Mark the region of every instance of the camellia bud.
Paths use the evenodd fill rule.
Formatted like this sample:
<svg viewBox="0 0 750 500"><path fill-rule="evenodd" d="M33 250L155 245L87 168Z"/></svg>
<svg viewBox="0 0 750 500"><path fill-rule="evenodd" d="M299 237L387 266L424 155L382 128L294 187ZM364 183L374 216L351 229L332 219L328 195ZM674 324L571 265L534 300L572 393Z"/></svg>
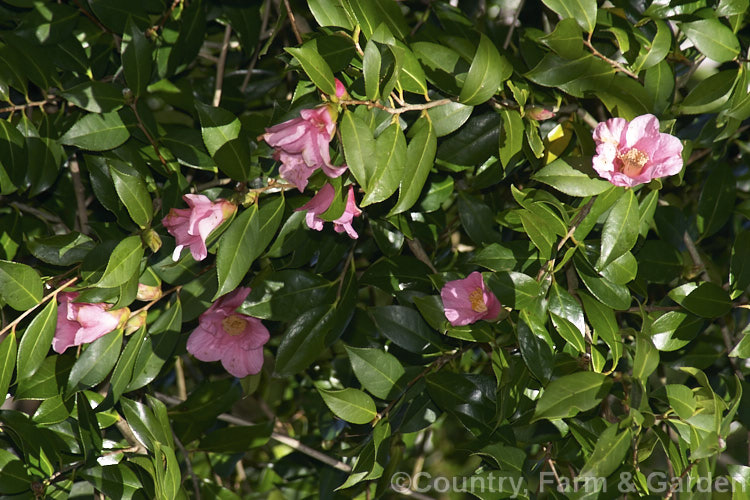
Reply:
<svg viewBox="0 0 750 500"><path fill-rule="evenodd" d="M129 335L135 332L146 324L147 312L148 311L144 310L130 317L127 321L124 326L124 331L125 335Z"/></svg>
<svg viewBox="0 0 750 500"><path fill-rule="evenodd" d="M153 228L149 228L142 232L141 237L143 242L155 253L161 248L162 242L160 237L157 232L152 229Z"/></svg>
<svg viewBox="0 0 750 500"><path fill-rule="evenodd" d="M542 121L550 119L554 117L555 113L552 111L543 107L533 106L525 109L525 115L534 120L538 121Z"/></svg>
<svg viewBox="0 0 750 500"><path fill-rule="evenodd" d="M152 301L161 298L162 294L161 287L157 286L146 285L139 282L137 292L136 299L142 301Z"/></svg>

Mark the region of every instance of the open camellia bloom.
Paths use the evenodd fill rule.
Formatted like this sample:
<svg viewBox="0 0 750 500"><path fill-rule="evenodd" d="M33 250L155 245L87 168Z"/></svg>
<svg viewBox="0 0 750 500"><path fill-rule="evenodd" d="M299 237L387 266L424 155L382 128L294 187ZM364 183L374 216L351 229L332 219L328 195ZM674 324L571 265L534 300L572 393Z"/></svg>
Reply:
<svg viewBox="0 0 750 500"><path fill-rule="evenodd" d="M629 122L622 118L613 118L598 124L593 133L593 137L597 147L597 153L593 159L593 167L600 176L617 186L630 187L649 182L653 179L674 175L680 172L683 166L682 153L683 146L679 139L674 136L659 131L659 120L653 115L647 114L635 118Z"/></svg>
<svg viewBox="0 0 750 500"><path fill-rule="evenodd" d="M304 190L311 175L317 168L321 168L328 177L335 178L343 174L347 166L333 166L330 161L329 144L335 132L336 109L331 105L326 104L315 108L302 110L300 116L266 129L266 133L262 136L263 140L275 149L274 158L282 163L279 171L281 177L297 186L300 191ZM347 93L342 83L336 79L336 97L342 97Z"/></svg>
<svg viewBox="0 0 750 500"><path fill-rule="evenodd" d="M110 311L112 304L98 303L79 303L73 302L78 296L78 292L62 292L57 295L58 304L57 323L52 343L53 350L58 353L63 353L69 346L76 346L91 342L114 330L130 316L129 308L122 308Z"/></svg>
<svg viewBox="0 0 750 500"><path fill-rule="evenodd" d="M440 292L443 303L446 317L452 326L461 326L471 324L479 320L494 320L500 315L501 304L495 295L486 289L481 273L474 271L466 278L447 282Z"/></svg>
<svg viewBox="0 0 750 500"><path fill-rule="evenodd" d="M187 351L199 360L208 362L221 361L224 368L234 376L240 378L260 372L263 364L263 346L269 339L269 332L258 318L236 312L252 289L245 287L240 287L215 301L199 318L199 325L191 334L187 342Z"/></svg>
<svg viewBox="0 0 750 500"><path fill-rule="evenodd" d="M318 216L328 210L335 196L335 190L332 185L326 183L311 200L304 205L296 209L296 211L307 210L306 218L306 222L309 228L319 231L322 230L325 221ZM358 234L354 229L352 225L354 217L358 217L362 212L356 205L353 188L351 185L348 192L346 205L343 214L333 221L334 225L334 230L339 233L345 232L353 239L358 239Z"/></svg>
<svg viewBox="0 0 750 500"><path fill-rule="evenodd" d="M161 222L169 233L175 237L176 245L173 254L173 261L179 260L182 249L187 246L196 262L206 258L208 254L206 240L211 232L223 222L234 214L237 208L233 203L225 200L220 200L213 202L207 197L203 195L186 194L182 197L191 208L185 209L178 209L172 208L168 214Z"/></svg>

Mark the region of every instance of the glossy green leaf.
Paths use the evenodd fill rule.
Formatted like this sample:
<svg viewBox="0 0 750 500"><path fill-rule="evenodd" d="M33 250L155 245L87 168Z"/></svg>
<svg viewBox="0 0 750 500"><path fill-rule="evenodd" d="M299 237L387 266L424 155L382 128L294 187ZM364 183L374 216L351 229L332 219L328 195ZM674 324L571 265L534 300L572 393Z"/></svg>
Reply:
<svg viewBox="0 0 750 500"><path fill-rule="evenodd" d="M366 194L361 203L362 207L385 200L393 194L400 184L407 159L407 147L404 135L398 122L390 124L375 142L375 169L368 178L368 184L366 190Z"/></svg>
<svg viewBox="0 0 750 500"><path fill-rule="evenodd" d="M355 375L365 389L378 398L385 399L393 397L404 389L404 383L400 381L405 372L399 360L390 353L375 348L359 348L346 346L347 353Z"/></svg>
<svg viewBox="0 0 750 500"><path fill-rule="evenodd" d="M114 401L117 401L133 378L133 368L146 335L145 325L130 337L113 371L110 379L111 391Z"/></svg>
<svg viewBox="0 0 750 500"><path fill-rule="evenodd" d="M556 12L561 18L566 19L570 18L575 19L584 30L589 33L593 32L596 23L597 13L597 4L595 0L575 0L571 1L559 0L543 0L543 3L552 10Z"/></svg>
<svg viewBox="0 0 750 500"><path fill-rule="evenodd" d="M579 251L574 254L574 264L579 277L591 294L598 300L609 307L616 310L624 310L629 308L632 300L630 293L626 287L622 285L617 285L598 274L583 254Z"/></svg>
<svg viewBox="0 0 750 500"><path fill-rule="evenodd" d="M736 178L730 166L725 162L720 162L711 168L698 201L698 211L696 221L697 226L702 238L706 238L719 230L727 222L733 209L736 196Z"/></svg>
<svg viewBox="0 0 750 500"><path fill-rule="evenodd" d="M41 279L34 269L24 264L2 260L0 260L0 297L6 303L16 310L23 311L32 307L41 301L43 292Z"/></svg>
<svg viewBox="0 0 750 500"><path fill-rule="evenodd" d="M589 478L595 479L608 477L618 469L626 458L626 455L630 449L632 440L632 433L630 429L626 429L618 433L619 424L615 423L611 423L607 428L599 437L593 452L589 457L584 466L580 471L578 477L582 480Z"/></svg>
<svg viewBox="0 0 750 500"><path fill-rule="evenodd" d="M384 23L393 34L401 38L405 38L409 32L406 22L398 4L393 0L348 0L348 3L365 37L369 39L379 26Z"/></svg>
<svg viewBox="0 0 750 500"><path fill-rule="evenodd" d="M732 307L731 299L727 291L718 285L708 282L703 282L695 288L690 291L686 296L682 297L673 290L669 293L670 297L689 311L699 316L707 318L715 318L728 313Z"/></svg>
<svg viewBox="0 0 750 500"><path fill-rule="evenodd" d="M594 196L602 193L611 187L610 183L600 179L591 178L586 174L570 165L561 159L556 159L544 167L533 175L534 179L550 186L567 195L581 197Z"/></svg>
<svg viewBox="0 0 750 500"><path fill-rule="evenodd" d="M270 319L276 321L293 321L309 309L311 304L319 305L332 303L337 289L337 285L319 276L307 272L296 270L280 270L255 286L239 310L242 313L263 319Z"/></svg>
<svg viewBox="0 0 750 500"><path fill-rule="evenodd" d="M27 378L32 377L43 363L52 343L57 323L57 302L54 297L34 318L22 336L18 348L18 378Z"/></svg>
<svg viewBox="0 0 750 500"><path fill-rule="evenodd" d="M0 342L0 395L7 395L13 372L16 366L17 344L15 332L11 332L10 334L6 335L2 342Z"/></svg>
<svg viewBox="0 0 750 500"><path fill-rule="evenodd" d="M81 355L72 367L68 381L68 389L73 390L91 388L101 382L111 371L118 359L123 338L123 330L115 330L92 342Z"/></svg>
<svg viewBox="0 0 750 500"><path fill-rule="evenodd" d="M238 118L230 112L221 108L209 106L195 100L195 106L200 119L202 136L206 147L209 153L213 158L220 170L233 179L241 181L247 180L250 169L249 165L251 153L248 139L241 134L241 124Z"/></svg>
<svg viewBox="0 0 750 500"><path fill-rule="evenodd" d="M308 6L319 25L324 26L336 26L348 29L353 29L353 21L349 12L346 0L308 0Z"/></svg>
<svg viewBox="0 0 750 500"><path fill-rule="evenodd" d="M731 30L717 19L704 19L696 21L681 23L680 27L687 37L696 47L700 51L708 57L718 62L724 62L732 60L739 54L740 49L740 45L737 38Z"/></svg>
<svg viewBox="0 0 750 500"><path fill-rule="evenodd" d="M522 149L524 142L524 136L523 132L524 128L523 121L519 112L515 110L504 108L500 112L503 122L502 130L499 136L499 157L503 166L507 168L512 160Z"/></svg>
<svg viewBox="0 0 750 500"><path fill-rule="evenodd" d="M684 385L674 384L670 384L665 387L669 403L679 417L685 419L692 417L697 407L697 403L693 393L689 388Z"/></svg>
<svg viewBox="0 0 750 500"><path fill-rule="evenodd" d="M415 204L421 193L434 162L437 146L437 138L431 122L427 121L425 125L418 131L408 144L406 155L406 161L400 184L398 201L388 215L401 213L409 209Z"/></svg>
<svg viewBox="0 0 750 500"><path fill-rule="evenodd" d="M591 410L607 395L612 384L612 380L604 375L592 372L579 372L564 376L551 382L546 386L543 394L537 405L533 420L567 418L572 417L583 411Z"/></svg>
<svg viewBox="0 0 750 500"><path fill-rule="evenodd" d="M145 182L139 177L131 174L118 168L118 163L112 161L109 165L109 170L116 192L133 220L139 227L146 228L150 224L153 214L153 209L151 197L148 192Z"/></svg>
<svg viewBox="0 0 750 500"><path fill-rule="evenodd" d="M657 367L659 363L659 352L654 346L650 338L643 335L638 335L636 339L636 345L635 354L633 362L633 376L645 383L648 377Z"/></svg>
<svg viewBox="0 0 750 500"><path fill-rule="evenodd" d="M149 83L153 69L153 58L150 43L146 38L143 33L136 25L130 17L125 28L125 34L128 36L123 39L123 42L127 42L122 54L123 72L127 83L131 91L137 96L139 96L144 93Z"/></svg>
<svg viewBox="0 0 750 500"><path fill-rule="evenodd" d="M313 83L323 92L334 97L336 93L335 79L330 67L323 57L319 54L317 46L317 41L313 39L307 42L300 47L294 48L285 48L285 50L299 61L304 71L310 78Z"/></svg>
<svg viewBox="0 0 750 500"><path fill-rule="evenodd" d="M487 101L497 92L502 82L512 74L512 67L505 57L501 56L494 44L486 35L480 33L480 41L459 96L459 101L466 105L476 105Z"/></svg>
<svg viewBox="0 0 750 500"><path fill-rule="evenodd" d="M376 152L376 144L369 126L359 117L348 110L342 114L340 129L345 156L350 171L354 176L358 184L362 186L367 186L367 182L374 172L375 168L375 164L372 160Z"/></svg>
<svg viewBox="0 0 750 500"><path fill-rule="evenodd" d="M219 249L217 255L217 270L219 287L214 299L234 289L239 285L255 259L262 253L273 238L280 224L284 210L284 197L277 197L272 200L263 204L259 210L256 204L241 213L232 223L219 241Z"/></svg>
<svg viewBox="0 0 750 500"><path fill-rule="evenodd" d="M327 390L317 386L316 388L326 404L335 415L343 420L356 424L366 424L372 421L376 415L376 408L372 398L360 390L349 388L341 390Z"/></svg>
<svg viewBox="0 0 750 500"><path fill-rule="evenodd" d="M108 260L107 266L101 278L94 286L101 288L110 288L122 285L128 281L134 274L139 273L140 264L144 253L144 249L140 237L136 236L131 236L122 240L114 249Z"/></svg>
<svg viewBox="0 0 750 500"><path fill-rule="evenodd" d="M601 253L599 260L596 265L597 269L601 269L633 248L637 240L639 232L639 210L638 201L631 189L627 190L613 206L602 230Z"/></svg>
<svg viewBox="0 0 750 500"><path fill-rule="evenodd" d="M93 113L85 115L61 136L59 140L62 144L73 146L92 151L103 151L113 149L121 145L130 137L130 133L117 112L99 114Z"/></svg>
<svg viewBox="0 0 750 500"><path fill-rule="evenodd" d="M399 346L411 352L418 354L432 352L442 345L440 337L432 330L427 325L416 310L403 306L385 306L371 307L369 311L379 332Z"/></svg>
<svg viewBox="0 0 750 500"><path fill-rule="evenodd" d="M81 108L94 113L108 113L120 109L124 104L124 99L121 91L115 87L98 81L89 81L73 86L62 92L62 96L70 102Z"/></svg>

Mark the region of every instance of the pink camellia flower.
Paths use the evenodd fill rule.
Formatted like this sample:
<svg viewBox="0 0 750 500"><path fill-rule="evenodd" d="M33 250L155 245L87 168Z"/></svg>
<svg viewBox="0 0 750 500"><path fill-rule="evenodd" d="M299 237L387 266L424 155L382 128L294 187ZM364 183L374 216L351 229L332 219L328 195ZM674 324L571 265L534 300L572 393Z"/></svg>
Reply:
<svg viewBox="0 0 750 500"><path fill-rule="evenodd" d="M58 302L57 323L52 343L52 347L54 351L61 354L70 346L76 346L91 342L114 330L128 319L130 312L128 308L122 308L110 311L111 305L103 303L79 303L73 302L78 296L78 292L62 292L57 295Z"/></svg>
<svg viewBox="0 0 750 500"><path fill-rule="evenodd" d="M175 238L176 244L173 254L173 260L177 261L183 248L187 246L190 250L193 257L197 262L206 258L208 254L206 240L210 233L235 213L237 206L230 202L223 199L213 203L208 197L202 195L187 194L183 196L190 209L178 209L172 208L166 217L161 222Z"/></svg>
<svg viewBox="0 0 750 500"><path fill-rule="evenodd" d="M307 210L306 218L306 222L309 228L319 231L323 230L324 220L318 216L329 209L335 195L335 190L332 185L326 183L311 200L302 206L296 209L296 211ZM334 225L334 230L339 233L345 232L353 239L358 239L358 234L352 226L353 218L359 216L362 212L356 205L353 187L350 186L344 211L341 216L333 221Z"/></svg>
<svg viewBox="0 0 750 500"><path fill-rule="evenodd" d="M446 317L453 326L461 326L473 323L481 319L488 320L496 319L500 315L501 304L494 294L486 289L482 276L479 272L474 271L466 278L447 282L440 292L443 303Z"/></svg>
<svg viewBox="0 0 750 500"><path fill-rule="evenodd" d="M597 146L597 153L593 160L593 167L600 176L617 186L630 187L649 182L653 179L677 174L682 170L683 162L681 154L683 147L678 138L659 131L659 120L653 115L647 114L635 118L629 122L622 118L613 118L598 124L592 134Z"/></svg>
<svg viewBox="0 0 750 500"><path fill-rule="evenodd" d="M330 161L329 144L335 132L335 108L323 105L312 109L305 109L300 112L300 116L266 129L266 133L262 137L269 145L275 148L274 159L283 163L279 171L282 178L296 185L300 191L304 190L310 176L317 168L321 168L328 177L335 178L341 175L347 169L346 165L338 167L332 165Z"/></svg>
<svg viewBox="0 0 750 500"><path fill-rule="evenodd" d="M269 332L258 318L235 312L250 292L251 288L241 287L217 300L199 318L199 325L191 334L187 342L187 351L199 360L208 362L221 361L224 368L235 377L242 378L260 371L263 364L263 346L269 339Z"/></svg>

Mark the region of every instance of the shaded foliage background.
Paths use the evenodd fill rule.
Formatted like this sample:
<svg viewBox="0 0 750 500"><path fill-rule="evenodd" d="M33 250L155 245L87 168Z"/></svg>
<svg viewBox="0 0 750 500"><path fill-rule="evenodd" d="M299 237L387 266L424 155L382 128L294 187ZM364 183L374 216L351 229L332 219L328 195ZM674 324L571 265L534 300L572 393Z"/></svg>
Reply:
<svg viewBox="0 0 750 500"><path fill-rule="evenodd" d="M750 245L746 122L749 117L747 0L677 2L529 0L525 2L348 0L252 1L6 0L0 3L0 391L9 394L0 416L0 493L14 497L89 497L96 490L111 498L371 498L394 495L389 483L396 470L450 477L505 477L523 481L525 499L539 495L540 473L609 479L602 491L541 493L552 498L616 498L622 472L631 475L631 495L673 496L645 480L650 471L664 471L695 489L699 477L726 475L738 487L750 481L746 366ZM279 186L271 148L256 139L267 128L332 95L335 75L351 94L340 114L333 158L350 166L336 190L355 182L363 216L355 221L360 239L306 229L299 207L328 180L318 172L304 195ZM591 168L593 125L611 116L633 117L647 113L659 115L663 129L684 140L684 172L628 191L596 178ZM186 354L185 340L210 302L241 285L254 289L239 311L262 318L271 332L262 373L237 381L215 363L200 363ZM53 294L67 286L81 291L83 299L147 313L144 326L114 331L82 349L49 354L57 310ZM197 264L186 251L176 264L170 260L174 242L159 222L187 191L228 198L243 205L235 219L213 234L208 259ZM502 321L450 328L438 294L444 283L479 269L508 312ZM163 288L163 299L136 301L138 283ZM505 491L473 491L480 498L508 498Z"/></svg>

